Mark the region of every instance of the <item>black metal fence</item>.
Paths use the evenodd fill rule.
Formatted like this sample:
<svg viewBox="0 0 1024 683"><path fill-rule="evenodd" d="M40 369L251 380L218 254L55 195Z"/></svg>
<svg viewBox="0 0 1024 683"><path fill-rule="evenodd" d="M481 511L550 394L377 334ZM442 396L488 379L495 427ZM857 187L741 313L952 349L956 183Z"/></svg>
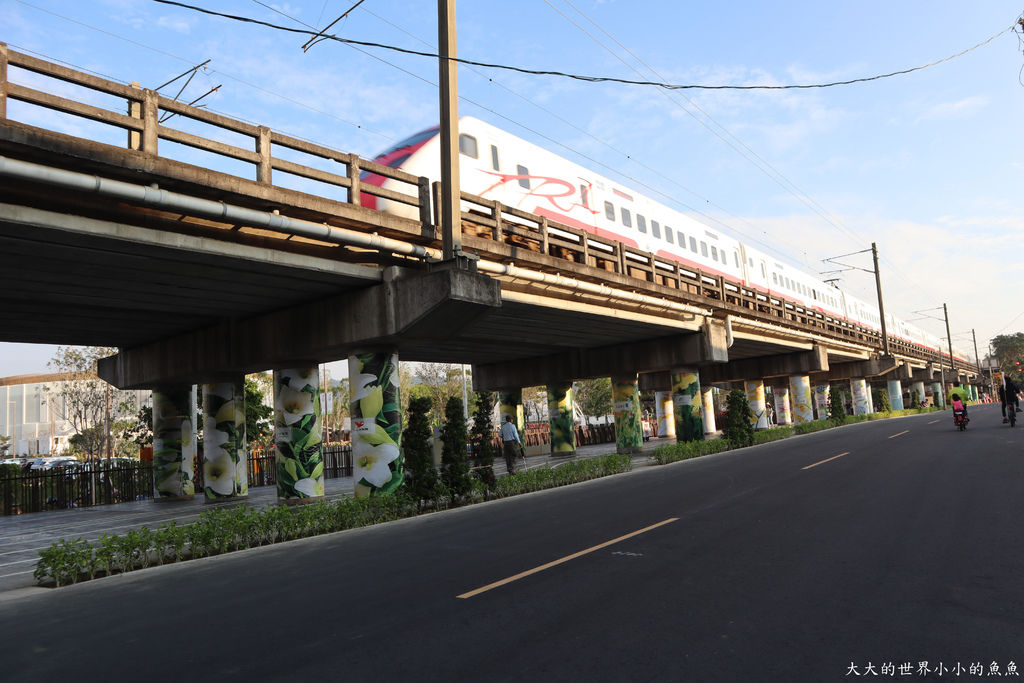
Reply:
<svg viewBox="0 0 1024 683"><path fill-rule="evenodd" d="M49 510L77 508L153 498L153 468L150 462L123 464L89 463L45 470L28 470L10 465L0 467L0 501L3 515L12 515ZM249 487L276 485L276 463L273 449L251 452L248 465ZM332 445L323 447L324 478L352 477L353 473L352 453L350 445ZM202 495L202 467L197 458L194 478L197 494Z"/></svg>
<svg viewBox="0 0 1024 683"><path fill-rule="evenodd" d="M80 465L42 470L24 470L11 466L0 468L0 496L4 516L49 510L85 507L151 498L153 494L152 466L147 463L119 465L108 465L93 463L85 463Z"/></svg>

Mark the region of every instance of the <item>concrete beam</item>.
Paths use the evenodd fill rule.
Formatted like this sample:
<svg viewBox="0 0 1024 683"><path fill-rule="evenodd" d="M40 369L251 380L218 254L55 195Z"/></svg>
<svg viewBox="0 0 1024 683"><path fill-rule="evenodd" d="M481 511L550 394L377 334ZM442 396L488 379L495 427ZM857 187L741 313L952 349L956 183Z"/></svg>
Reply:
<svg viewBox="0 0 1024 683"><path fill-rule="evenodd" d="M511 390L528 386L545 385L550 382L565 382L580 379L663 370L675 367L702 367L728 360L726 327L722 321L709 320L698 333L686 334L596 348L575 348L554 354L499 363L473 365L473 385L475 390Z"/></svg>
<svg viewBox="0 0 1024 683"><path fill-rule="evenodd" d="M853 362L834 364L826 373L812 373L811 378L812 384L819 383L827 383L844 380L864 378L868 379L879 378L901 370L903 364L891 357L885 357ZM892 375L891 379L903 379L903 370L901 375Z"/></svg>
<svg viewBox="0 0 1024 683"><path fill-rule="evenodd" d="M439 269L428 273L388 267L383 284L241 320L232 321L135 348L123 349L116 355L99 361L99 376L120 388L145 388L165 384L207 382L238 374L339 359L360 351L395 350L401 353L405 344L422 344L424 340L441 342L454 337L478 315L501 304L500 282L487 276L461 269Z"/></svg>
<svg viewBox="0 0 1024 683"><path fill-rule="evenodd" d="M829 369L827 351L824 347L815 345L810 350L736 360L726 363L699 368L701 385L741 382L746 379L765 379L810 373ZM667 370L640 375L640 391L666 391L671 387ZM692 367L692 365L681 364L673 367Z"/></svg>

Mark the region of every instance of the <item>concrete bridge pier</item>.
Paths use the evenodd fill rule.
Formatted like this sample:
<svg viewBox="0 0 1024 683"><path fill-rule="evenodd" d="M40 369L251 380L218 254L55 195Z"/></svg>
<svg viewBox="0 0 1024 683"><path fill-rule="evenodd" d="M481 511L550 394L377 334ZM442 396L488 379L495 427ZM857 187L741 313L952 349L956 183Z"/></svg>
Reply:
<svg viewBox="0 0 1024 683"><path fill-rule="evenodd" d="M941 408L945 408L945 401L942 384L939 382L932 382L931 387L932 397L931 404Z"/></svg>
<svg viewBox="0 0 1024 683"><path fill-rule="evenodd" d="M324 494L324 483L321 435L320 379L317 364L310 364L294 368L274 370L274 433L277 471L277 502L288 504L301 503L322 498Z"/></svg>
<svg viewBox="0 0 1024 683"><path fill-rule="evenodd" d="M203 462L204 495L207 502L244 498L248 496L248 455L245 413L244 377L238 377L235 381L203 384L204 447Z"/></svg>
<svg viewBox="0 0 1024 683"><path fill-rule="evenodd" d="M773 385L772 392L774 400L775 418L775 423L779 425L787 425L792 424L792 418L789 383L787 382L783 384Z"/></svg>
<svg viewBox="0 0 1024 683"><path fill-rule="evenodd" d="M814 405L817 412L817 419L821 420L825 420L829 418L830 393L831 385L827 382L820 382L814 385Z"/></svg>
<svg viewBox="0 0 1024 683"><path fill-rule="evenodd" d="M505 422L506 416L511 416L521 438L523 437L525 426L525 419L524 410L522 402L522 389L498 392L500 422L499 426Z"/></svg>
<svg viewBox="0 0 1024 683"><path fill-rule="evenodd" d="M794 424L798 424L807 423L813 421L813 407L810 380L809 375L792 375L789 380L790 397L791 411Z"/></svg>
<svg viewBox="0 0 1024 683"><path fill-rule="evenodd" d="M703 411L702 413L703 429L705 435L713 434L717 431L714 402L713 387L709 385L701 388L701 399Z"/></svg>
<svg viewBox="0 0 1024 683"><path fill-rule="evenodd" d="M756 429L768 429L768 424L766 406L765 389L763 380L744 380L744 388L747 400L753 415L752 423Z"/></svg>
<svg viewBox="0 0 1024 683"><path fill-rule="evenodd" d="M677 443L704 440L704 430L700 380L697 370L689 368L675 368L670 371L671 393Z"/></svg>
<svg viewBox="0 0 1024 683"><path fill-rule="evenodd" d="M850 378L850 386L854 415L865 415L873 412L869 386L865 378Z"/></svg>
<svg viewBox="0 0 1024 683"><path fill-rule="evenodd" d="M192 499L194 495L193 473L196 455L196 394L194 385L164 386L152 389L153 411L153 460L154 500L173 500Z"/></svg>
<svg viewBox="0 0 1024 683"><path fill-rule="evenodd" d="M617 449L617 453L638 453L642 450L643 438L643 428L641 420L641 409L637 375L612 377L613 410Z"/></svg>
<svg viewBox="0 0 1024 683"><path fill-rule="evenodd" d="M917 407L919 407L922 400L927 398L925 389L925 385L923 381L918 380L913 382L911 388L911 393L912 397L916 392L917 403Z"/></svg>
<svg viewBox="0 0 1024 683"><path fill-rule="evenodd" d="M676 435L674 414L671 391L655 391L656 414L658 421L658 435L662 437L675 437Z"/></svg>
<svg viewBox="0 0 1024 683"><path fill-rule="evenodd" d="M895 411L896 410L904 410L902 383L899 379L892 379L887 381L887 388L890 404L890 408Z"/></svg>
<svg viewBox="0 0 1024 683"><path fill-rule="evenodd" d="M399 388L399 357L397 353L388 351L355 354L348 358L351 395L350 411L352 422L352 450L356 498L392 493L399 487L404 479L404 464L401 452L402 404Z"/></svg>
<svg viewBox="0 0 1024 683"><path fill-rule="evenodd" d="M551 455L572 455L576 452L574 410L572 395L572 382L552 382L547 385L547 393L550 437Z"/></svg>

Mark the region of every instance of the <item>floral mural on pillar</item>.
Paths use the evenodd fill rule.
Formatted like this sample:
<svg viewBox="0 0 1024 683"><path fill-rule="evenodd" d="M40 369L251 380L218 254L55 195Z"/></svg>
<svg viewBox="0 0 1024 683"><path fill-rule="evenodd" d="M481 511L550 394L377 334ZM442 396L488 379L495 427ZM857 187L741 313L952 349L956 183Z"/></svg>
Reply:
<svg viewBox="0 0 1024 683"><path fill-rule="evenodd" d="M617 453L636 453L641 451L643 442L643 429L641 421L640 401L637 379L614 379L612 383L613 399L613 412L617 449Z"/></svg>
<svg viewBox="0 0 1024 683"><path fill-rule="evenodd" d="M868 387L865 379L851 379L850 382L854 413L856 415L863 415L872 412Z"/></svg>
<svg viewBox="0 0 1024 683"><path fill-rule="evenodd" d="M504 424L506 415L511 415L521 438L525 427L524 420L524 411L522 403L522 390L508 391L499 392L498 396L499 400L499 413L500 415L499 424Z"/></svg>
<svg viewBox="0 0 1024 683"><path fill-rule="evenodd" d="M216 383L203 385L204 434L203 451L204 494L207 500L213 500L248 496L248 454L246 440L243 382L234 383Z"/></svg>
<svg viewBox="0 0 1024 683"><path fill-rule="evenodd" d="M766 394L763 381L760 380L744 381L745 394L753 417L751 421L755 429L768 429L768 424L766 406Z"/></svg>
<svg viewBox="0 0 1024 683"><path fill-rule="evenodd" d="M196 403L193 387L156 390L152 391L153 411L153 472L156 497L164 499L185 498L194 496L193 468L196 454L195 423Z"/></svg>
<svg viewBox="0 0 1024 683"><path fill-rule="evenodd" d="M812 395L810 385L810 378L806 375L795 375L790 378L790 387L791 407L793 419L795 424L807 423L813 421Z"/></svg>
<svg viewBox="0 0 1024 683"><path fill-rule="evenodd" d="M704 436L702 413L702 400L700 394L699 376L696 372L678 371L671 372L672 397L675 422L676 438L678 442L702 440Z"/></svg>
<svg viewBox="0 0 1024 683"><path fill-rule="evenodd" d="M321 411L318 367L307 367L274 371L275 439L278 499L286 501L322 497L324 493L323 463L321 438Z"/></svg>
<svg viewBox="0 0 1024 683"><path fill-rule="evenodd" d="M575 425L572 398L572 384L558 384L547 386L551 453L556 454L571 454L575 452Z"/></svg>
<svg viewBox="0 0 1024 683"><path fill-rule="evenodd" d="M400 487L404 479L404 458L400 448L402 427L401 404L399 388L398 355L391 353L366 353L349 357L349 374L352 393L351 406L353 459L356 497L391 494Z"/></svg>
<svg viewBox="0 0 1024 683"><path fill-rule="evenodd" d="M818 420L825 420L829 418L830 394L830 384L819 384L814 386L814 404L818 412Z"/></svg>

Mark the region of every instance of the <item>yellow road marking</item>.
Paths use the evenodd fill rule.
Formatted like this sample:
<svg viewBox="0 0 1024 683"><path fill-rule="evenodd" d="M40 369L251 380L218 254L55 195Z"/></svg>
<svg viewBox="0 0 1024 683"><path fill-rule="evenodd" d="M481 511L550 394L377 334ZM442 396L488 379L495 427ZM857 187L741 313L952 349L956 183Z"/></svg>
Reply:
<svg viewBox="0 0 1024 683"><path fill-rule="evenodd" d="M826 463L830 461L849 454L849 452L844 452L837 455L801 468L803 470L809 469L818 465Z"/></svg>
<svg viewBox="0 0 1024 683"><path fill-rule="evenodd" d="M662 526L678 520L678 518L669 518L660 522L581 551L572 554L537 567L506 578L465 593L458 595L457 598L463 599L472 597L490 590L507 584L577 558Z"/></svg>
<svg viewBox="0 0 1024 683"><path fill-rule="evenodd" d="M889 437L888 436L889 439L894 438L900 436L909 432L909 430L905 430L901 432L900 432Z"/></svg>
<svg viewBox="0 0 1024 683"><path fill-rule="evenodd" d="M934 424L940 422L940 420L938 419L934 420L933 420L926 424Z"/></svg>

